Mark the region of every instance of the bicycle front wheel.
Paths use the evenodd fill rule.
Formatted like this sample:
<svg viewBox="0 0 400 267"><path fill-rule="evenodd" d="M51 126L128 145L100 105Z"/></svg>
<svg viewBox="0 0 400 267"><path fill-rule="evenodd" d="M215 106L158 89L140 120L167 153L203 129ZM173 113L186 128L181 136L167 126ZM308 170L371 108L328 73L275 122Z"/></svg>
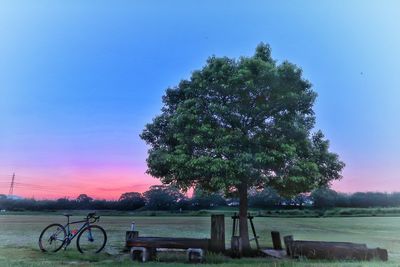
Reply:
<svg viewBox="0 0 400 267"><path fill-rule="evenodd" d="M66 231L64 227L60 224L52 224L48 226L41 232L39 239L39 246L42 252L56 252L61 249L65 241L66 235Z"/></svg>
<svg viewBox="0 0 400 267"><path fill-rule="evenodd" d="M79 234L77 238L77 248L79 252L84 253L98 253L104 248L107 241L107 236L105 230L101 227L97 225L90 225L82 230Z"/></svg>

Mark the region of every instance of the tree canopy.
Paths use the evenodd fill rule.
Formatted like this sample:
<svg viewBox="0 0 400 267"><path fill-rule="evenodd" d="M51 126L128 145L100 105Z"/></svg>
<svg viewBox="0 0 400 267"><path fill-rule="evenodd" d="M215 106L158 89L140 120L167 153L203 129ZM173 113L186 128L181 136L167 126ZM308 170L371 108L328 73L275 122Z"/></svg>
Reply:
<svg viewBox="0 0 400 267"><path fill-rule="evenodd" d="M75 199L79 202L86 203L90 203L88 202L93 201L93 198L88 196L87 194L81 194Z"/></svg>
<svg viewBox="0 0 400 267"><path fill-rule="evenodd" d="M312 109L316 95L309 82L302 77L302 69L286 61L279 65L271 57L271 51L269 45L259 44L253 57L243 57L238 60L227 58L210 57L202 70L194 71L190 79L181 81L177 87L167 89L163 102L162 113L147 125L141 136L151 147L147 161L149 173L168 184L174 184L184 189L197 185L213 191L234 189L243 182L251 186L263 187L270 186L278 190L281 195L294 195L301 192L306 192L340 178L340 172L344 165L335 154L328 151L329 144L320 131L312 132L316 118Z"/></svg>

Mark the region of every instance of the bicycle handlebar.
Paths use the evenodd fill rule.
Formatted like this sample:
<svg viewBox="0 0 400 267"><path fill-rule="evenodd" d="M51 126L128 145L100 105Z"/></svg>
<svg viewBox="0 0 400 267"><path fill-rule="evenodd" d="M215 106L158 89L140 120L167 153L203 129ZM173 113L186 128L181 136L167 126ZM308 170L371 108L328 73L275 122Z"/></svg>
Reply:
<svg viewBox="0 0 400 267"><path fill-rule="evenodd" d="M100 216L94 216L89 218L88 219L90 223L93 223L98 222L100 218Z"/></svg>
<svg viewBox="0 0 400 267"><path fill-rule="evenodd" d="M91 223L95 223L95 222L99 221L100 217L101 216L96 216L96 214L94 211L93 213L89 213L87 216L87 220Z"/></svg>

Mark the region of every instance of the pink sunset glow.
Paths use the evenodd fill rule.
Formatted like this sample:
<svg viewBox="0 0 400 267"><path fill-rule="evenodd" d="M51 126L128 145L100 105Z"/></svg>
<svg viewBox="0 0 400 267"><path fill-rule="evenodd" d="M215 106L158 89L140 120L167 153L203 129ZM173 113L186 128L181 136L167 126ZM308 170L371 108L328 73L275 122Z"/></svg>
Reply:
<svg viewBox="0 0 400 267"><path fill-rule="evenodd" d="M67 171L61 175L57 171L53 172L37 170L36 171L20 169L16 174L14 194L20 196L38 199L52 199L64 197L74 199L80 194L84 193L94 198L112 200L118 199L122 193L134 191L137 192L145 192L151 185L160 184L159 180L152 177L145 173L146 167L141 167L118 166L117 168L101 169L99 170L86 168L82 168L72 171ZM386 192L400 191L400 182L396 184L390 183L397 177L388 170L381 172L382 178L376 179L374 174L369 167L362 170L353 170L348 168L343 172L344 177L342 180L333 182L332 189L342 192L379 191ZM2 176L2 180L3 188L9 188L4 176ZM7 179L11 182L11 175Z"/></svg>
<svg viewBox="0 0 400 267"><path fill-rule="evenodd" d="M112 200L118 199L122 193L134 191L137 192L144 192L152 185L159 184L159 181L146 174L142 170L128 169L116 169L114 170L104 170L100 171L86 170L82 170L78 173L71 173L63 175L52 174L50 173L44 174L40 172L30 172L29 176L16 173L15 182L14 194L20 196L38 199L51 199L63 197L74 199L80 194L86 194L94 198ZM6 180L3 177L2 181Z"/></svg>

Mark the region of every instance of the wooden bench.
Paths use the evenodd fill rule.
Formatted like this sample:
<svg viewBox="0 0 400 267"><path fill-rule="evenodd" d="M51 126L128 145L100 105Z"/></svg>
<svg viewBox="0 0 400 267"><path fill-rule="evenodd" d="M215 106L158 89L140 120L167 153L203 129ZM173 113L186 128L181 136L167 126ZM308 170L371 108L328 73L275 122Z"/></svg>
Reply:
<svg viewBox="0 0 400 267"><path fill-rule="evenodd" d="M130 250L131 256L133 260L138 260L144 262L154 259L156 256L157 249L165 248L170 249L175 249L186 250L187 257L189 262L202 262L204 259L204 251L207 251L210 245L210 239L184 238L160 237L140 237L136 237L126 241L126 245Z"/></svg>

